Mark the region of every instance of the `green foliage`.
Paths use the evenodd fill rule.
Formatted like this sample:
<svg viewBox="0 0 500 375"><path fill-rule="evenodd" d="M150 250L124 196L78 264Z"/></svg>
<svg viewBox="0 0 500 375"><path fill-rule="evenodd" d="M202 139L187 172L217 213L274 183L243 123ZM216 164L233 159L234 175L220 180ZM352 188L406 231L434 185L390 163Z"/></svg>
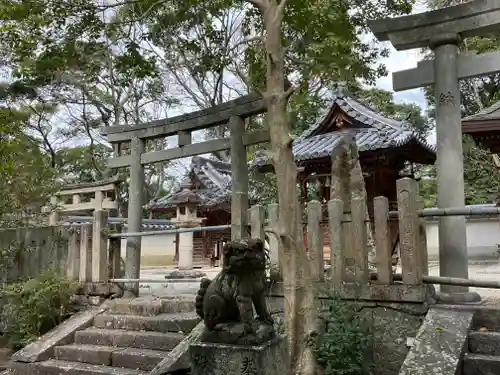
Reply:
<svg viewBox="0 0 500 375"><path fill-rule="evenodd" d="M40 86L60 82L62 75L70 71L91 73L96 79L109 62L106 55L107 44L105 40L113 40L120 39L124 48L116 57L115 66L121 74L117 79L123 84L128 84L132 75L148 76L154 73L154 57L140 54L136 42L127 35L120 35L119 30L113 23L109 24L112 19L110 12L115 6L101 5L97 2L82 0L34 0L19 2L3 0L0 3L0 12L2 44L8 52L15 68L14 75Z"/></svg>
<svg viewBox="0 0 500 375"><path fill-rule="evenodd" d="M92 146L80 146L68 148L63 148L57 151L57 168L59 178L67 184L73 183L90 182L102 179L102 173L106 167L105 163L107 158L111 157L111 150L103 145L94 145Z"/></svg>
<svg viewBox="0 0 500 375"><path fill-rule="evenodd" d="M31 114L27 109L17 109L0 105L0 197L0 226L4 226L22 215L27 208L43 201L54 188L52 181L54 173L50 166L49 160L40 149L38 142L27 134L26 130Z"/></svg>
<svg viewBox="0 0 500 375"><path fill-rule="evenodd" d="M73 282L50 273L44 273L33 279L8 285L0 292L3 304L1 318L5 325L3 334L8 337L10 347L15 350L25 346L60 323L72 313L72 297L76 291L77 284Z"/></svg>
<svg viewBox="0 0 500 375"><path fill-rule="evenodd" d="M251 190L251 198L257 198L257 204L265 205L278 202L277 192L277 188L276 175L273 173L261 173L252 169L249 180L250 182L249 186Z"/></svg>
<svg viewBox="0 0 500 375"><path fill-rule="evenodd" d="M464 170L465 190L466 204L495 203L500 197L500 176L499 169L495 164L491 152L482 148L477 146L470 136L464 136L463 149L464 147Z"/></svg>
<svg viewBox="0 0 500 375"><path fill-rule="evenodd" d="M266 58L264 51L262 18L256 8L244 0L172 1L167 5L149 0L143 0L122 7L119 15L123 19L141 19L148 29L146 38L156 46L161 47L165 53L163 61L168 69L188 72L199 93L193 93L192 89L185 89L198 106L210 106L219 102L224 82L231 74L237 78L250 90L263 90L265 86ZM290 83L298 87L289 104L289 112L293 133L299 133L312 123L324 104L325 94L340 82L354 82L359 79L372 84L379 76L387 74L384 65L372 63L380 57L387 56L388 50L361 37L367 30L367 20L410 13L414 0L398 0L388 2L384 0L350 1L339 0L315 1L291 0L287 4L282 28L283 42L287 52L285 59L285 73Z"/></svg>
<svg viewBox="0 0 500 375"><path fill-rule="evenodd" d="M323 369L323 375L366 375L370 374L371 364L369 355L372 347L372 336L370 323L356 307L353 303L342 301L338 296L334 296L325 302L321 311L321 315L325 323L324 331L316 336L313 345L313 349L316 356L317 362Z"/></svg>
<svg viewBox="0 0 500 375"><path fill-rule="evenodd" d="M362 33L367 31L367 20L410 13L413 1L390 1L368 0L363 2L355 1L331 0L319 2L313 1L289 0L283 22L283 45L288 52L285 57L285 75L290 83L299 87L288 103L288 112L293 134L299 134L315 121L319 113L327 104L328 93L340 84L355 85L358 80L372 85L378 77L388 74L383 64L374 64L379 58L388 56L388 50L371 41L361 37ZM256 42L248 45L244 52L246 69L250 86L255 89L263 89L267 66L262 44ZM259 13L251 7L246 14L243 23L243 32L246 36L262 34L263 25Z"/></svg>
<svg viewBox="0 0 500 375"><path fill-rule="evenodd" d="M494 162L491 152L476 145L471 136L463 136L464 165L465 203L469 205L475 204L494 203L500 198L500 176L499 169ZM426 207L435 207L437 203L437 176L435 166L430 166L423 171L419 185L420 194L424 198Z"/></svg>
<svg viewBox="0 0 500 375"><path fill-rule="evenodd" d="M420 134L422 136L426 136L433 126L432 122L422 113L422 109L416 104L412 103L395 103L392 92L376 88L371 88L369 89L359 89L354 92L356 96L360 101L386 116L393 119L401 121L405 121L412 126L416 133Z"/></svg>
<svg viewBox="0 0 500 375"><path fill-rule="evenodd" d="M434 165L422 167L419 171L419 176L417 176L419 179L419 194L424 198L424 204L426 208L436 207L437 203L437 185L436 180L437 176L436 172L436 168Z"/></svg>

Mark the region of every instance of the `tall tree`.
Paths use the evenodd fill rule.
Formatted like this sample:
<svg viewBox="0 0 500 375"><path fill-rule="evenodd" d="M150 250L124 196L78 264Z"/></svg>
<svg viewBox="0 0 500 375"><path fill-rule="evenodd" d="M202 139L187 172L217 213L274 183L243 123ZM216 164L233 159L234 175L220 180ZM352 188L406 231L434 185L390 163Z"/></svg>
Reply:
<svg viewBox="0 0 500 375"><path fill-rule="evenodd" d="M102 159L110 155L104 140L99 134L98 129L103 126L127 125L165 116L167 110L175 103L155 67L155 54L139 45L145 39L138 27L117 17L118 4L107 5L94 1L60 1L56 2L39 0L21 3L0 2L0 10L2 45L11 74L36 88L37 94L21 104L31 107L35 114L39 108L53 108L49 116L46 109L32 122L31 129L49 155L53 166L58 166L61 174L82 166L89 169L60 178L76 182L74 177L97 180L102 179L106 169ZM162 187L167 175L168 164L160 163L145 169L149 196L154 196L162 193ZM166 140L147 143L148 150L166 148ZM85 144L85 147L68 148L68 142ZM41 10L35 15L31 13L33 9Z"/></svg>
<svg viewBox="0 0 500 375"><path fill-rule="evenodd" d="M26 132L32 114L28 108L15 108L10 105L10 100L26 93L26 91L19 91L15 84L11 85L2 84L0 88L0 196L0 226L11 226L21 224L29 213L29 208L34 208L36 212L45 199L55 188L52 182L54 172L49 163L49 157L41 151L40 144Z"/></svg>

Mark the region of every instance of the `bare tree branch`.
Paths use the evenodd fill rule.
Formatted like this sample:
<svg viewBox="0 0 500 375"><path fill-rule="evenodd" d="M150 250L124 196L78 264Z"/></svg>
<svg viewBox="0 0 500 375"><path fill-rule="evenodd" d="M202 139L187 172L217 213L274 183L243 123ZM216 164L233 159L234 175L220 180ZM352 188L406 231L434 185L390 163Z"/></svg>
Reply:
<svg viewBox="0 0 500 375"><path fill-rule="evenodd" d="M285 10L288 0L281 0L276 9L275 18L275 22L277 21L281 23L282 20L284 15Z"/></svg>

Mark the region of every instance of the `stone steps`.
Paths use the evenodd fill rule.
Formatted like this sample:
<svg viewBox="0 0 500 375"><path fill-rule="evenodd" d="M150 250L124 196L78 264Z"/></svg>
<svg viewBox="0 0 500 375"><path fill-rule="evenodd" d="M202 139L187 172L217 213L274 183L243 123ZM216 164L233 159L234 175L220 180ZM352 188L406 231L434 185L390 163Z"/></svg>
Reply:
<svg viewBox="0 0 500 375"><path fill-rule="evenodd" d="M69 361L99 365L109 366L147 371L151 371L169 352L148 349L128 348L96 345L68 344L70 345L59 346L55 348L55 355L57 360Z"/></svg>
<svg viewBox="0 0 500 375"><path fill-rule="evenodd" d="M477 354L490 355L500 356L500 332L491 331L484 332L474 331L469 333L468 340L469 348L469 352Z"/></svg>
<svg viewBox="0 0 500 375"><path fill-rule="evenodd" d="M133 369L121 368L76 362L58 360L54 359L50 359L45 361L32 363L33 364L17 363L12 366L18 374L29 375L59 375L63 374L74 375L146 375L149 373L142 371Z"/></svg>
<svg viewBox="0 0 500 375"><path fill-rule="evenodd" d="M185 335L172 332L166 333L151 331L132 331L113 329L107 329L92 327L75 333L75 344L111 346L120 347L127 347L143 349L151 349L167 351L172 350L177 344L181 342Z"/></svg>
<svg viewBox="0 0 500 375"><path fill-rule="evenodd" d="M463 363L463 375L492 375L500 374L500 314L495 310L486 308L482 309L477 309L475 312L472 329L469 333L468 338L468 353L465 353Z"/></svg>
<svg viewBox="0 0 500 375"><path fill-rule="evenodd" d="M19 362L10 362L9 367L15 370L15 375L58 375L62 374L75 375L105 374L116 375L146 375L170 353L201 320L194 311L194 296L163 299L148 297L136 298L131 300L119 299L106 302L106 311L93 317L93 325L89 327L90 324L75 331L71 340L60 341L54 348L48 360L33 363ZM171 371L186 371L189 367L187 361L179 361L171 367Z"/></svg>
<svg viewBox="0 0 500 375"><path fill-rule="evenodd" d="M112 314L121 315L157 316L163 313L186 313L194 311L195 307L195 301L194 297L189 298L183 298L153 299L146 297L140 297L131 300L123 299L117 299L112 301L109 305L108 312Z"/></svg>
<svg viewBox="0 0 500 375"><path fill-rule="evenodd" d="M94 320L94 326L98 328L115 329L120 329L134 331L153 331L166 333L169 332L177 332L188 333L196 326L200 319L195 312L190 313L164 313L154 316L123 315L117 314L110 314L106 313L96 316Z"/></svg>
<svg viewBox="0 0 500 375"><path fill-rule="evenodd" d="M486 327L490 331L500 331L500 314L498 314L498 310L486 308L482 309L477 309L475 312L472 329L475 331L481 329L479 328Z"/></svg>
<svg viewBox="0 0 500 375"><path fill-rule="evenodd" d="M463 368L463 375L496 375L500 374L500 356L496 356L473 353L466 353L464 357Z"/></svg>

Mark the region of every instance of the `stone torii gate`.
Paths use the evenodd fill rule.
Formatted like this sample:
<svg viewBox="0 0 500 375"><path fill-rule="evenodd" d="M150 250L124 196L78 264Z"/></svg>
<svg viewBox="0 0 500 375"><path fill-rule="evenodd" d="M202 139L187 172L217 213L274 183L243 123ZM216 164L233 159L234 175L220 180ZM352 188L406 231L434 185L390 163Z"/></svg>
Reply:
<svg viewBox="0 0 500 375"><path fill-rule="evenodd" d="M267 129L246 132L245 119L266 112L267 108L261 96L256 94L250 94L213 107L169 118L133 125L127 125L102 128L101 132L113 146L114 156L108 160L108 166L111 170L124 167L130 167L130 175L128 209L128 232L137 233L141 231L142 223L143 193L145 188L144 173L144 165L169 161L177 159L226 150L230 149L231 155L232 189L231 206L231 236L234 241L248 236L248 180L247 147L256 144L269 142L269 133ZM125 279L139 279L140 271L141 239L140 235L127 237L126 250ZM196 143L192 143L192 132L226 124L230 127L230 138L214 139ZM162 139L169 136L177 136L178 143L177 147L156 151L148 151L146 147L147 140ZM138 296L139 284L125 284L125 296ZM130 154L121 153L123 144L130 144Z"/></svg>
<svg viewBox="0 0 500 375"><path fill-rule="evenodd" d="M407 16L370 21L369 26L376 37L381 41L390 41L396 50L406 50L427 47L431 47L436 59L419 62L416 68L393 73L393 90L400 91L431 85L435 86L436 108L438 200L439 208L464 208L464 190L461 116L459 80L500 72L500 51L481 54L459 53L459 46L463 37L483 36L488 33L500 30L500 0L475 0L470 2L433 11ZM465 216L441 217L439 225L440 276L467 278L468 272ZM466 292L469 288L446 286L441 286L441 292Z"/></svg>

